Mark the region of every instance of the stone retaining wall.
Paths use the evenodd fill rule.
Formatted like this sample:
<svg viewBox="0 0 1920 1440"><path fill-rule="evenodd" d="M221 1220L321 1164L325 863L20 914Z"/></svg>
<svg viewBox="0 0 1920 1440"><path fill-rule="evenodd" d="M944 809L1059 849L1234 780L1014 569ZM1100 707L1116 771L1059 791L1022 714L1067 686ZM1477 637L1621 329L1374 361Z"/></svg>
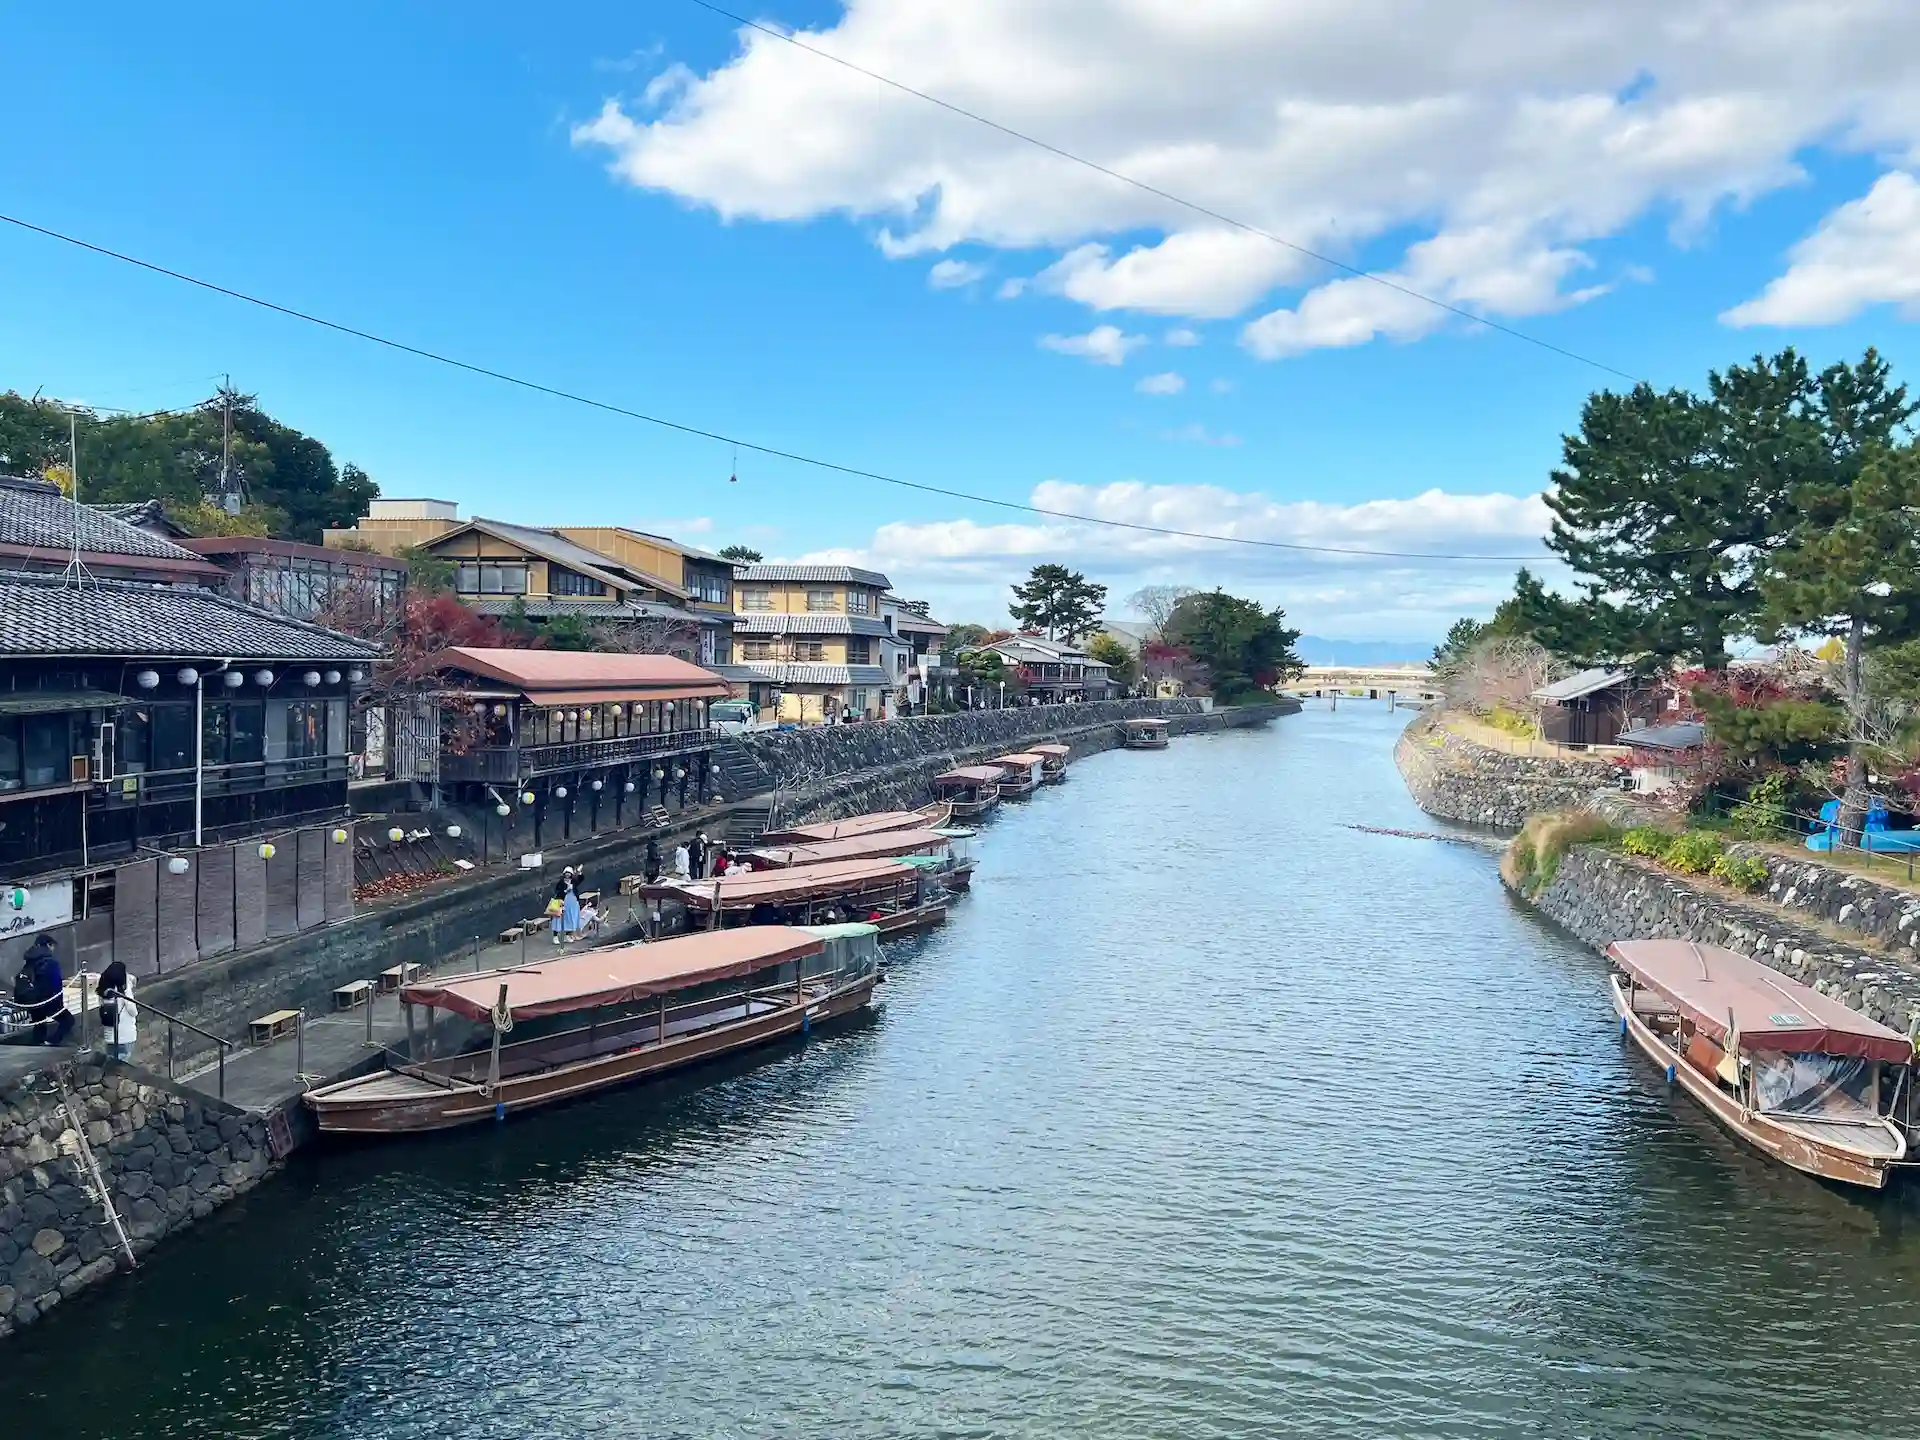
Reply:
<svg viewBox="0 0 1920 1440"><path fill-rule="evenodd" d="M274 1168L265 1121L169 1086L132 1066L65 1063L55 1072L65 1084L137 1257L254 1186ZM101 1205L84 1183L74 1126L53 1077L35 1073L0 1087L0 1339L31 1323L63 1301L110 1277L127 1264Z"/></svg>
<svg viewBox="0 0 1920 1440"><path fill-rule="evenodd" d="M1423 810L1445 820L1517 830L1533 812L1581 806L1595 790L1614 784L1618 771L1605 760L1512 755L1476 744L1448 730L1440 712L1426 712L1408 724L1395 747L1395 760L1411 795Z"/></svg>
<svg viewBox="0 0 1920 1440"><path fill-rule="evenodd" d="M1677 876L1651 862L1590 845L1569 850L1550 884L1531 898L1540 911L1586 943L1603 949L1611 940L1681 938L1745 953L1903 1033L1920 1013L1920 964L1910 943L1920 898L1904 894L1899 912L1883 911L1878 901L1855 889L1854 912L1850 919L1862 916L1862 899L1870 906L1877 926L1887 924L1904 939L1898 956L1833 937L1787 906L1764 899L1740 897L1709 882ZM1853 877L1829 867L1812 867L1824 872L1816 881L1800 875L1800 885L1827 899L1802 907L1810 913L1831 903Z"/></svg>

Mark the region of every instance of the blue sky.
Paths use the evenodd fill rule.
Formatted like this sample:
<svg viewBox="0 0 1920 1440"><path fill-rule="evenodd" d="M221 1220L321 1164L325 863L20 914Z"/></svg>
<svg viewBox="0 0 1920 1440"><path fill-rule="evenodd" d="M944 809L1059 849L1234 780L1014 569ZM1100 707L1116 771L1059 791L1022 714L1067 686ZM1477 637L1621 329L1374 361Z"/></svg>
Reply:
<svg viewBox="0 0 1920 1440"><path fill-rule="evenodd" d="M1530 554L1541 486L1586 393L1615 379L1500 334L1408 315L1268 248L1179 213L770 40L743 55L733 25L681 0L641 6L580 4L531 24L522 8L330 6L322 23L277 7L207 6L191 26L142 6L13 9L5 74L18 142L0 159L0 210L281 302L621 405L930 484L1203 530L1381 548ZM855 7L789 3L752 13L817 30L820 44L1132 172L1660 384L1700 384L1708 368L1793 341L1821 362L1876 344L1904 363L1920 284L1920 191L1911 180L1916 7L1862 1L1821 34L1771 34L1761 0L1741 41L1661 39L1656 24L1707 2L1622 3L1600 39L1539 24L1508 44L1513 0L1464 0L1445 35L1409 0L1364 7L1270 6L1235 34L1154 0L1119 26L1088 0L981 0L966 7L863 0ZM999 619L1005 584L1040 559L1065 558L1122 594L1147 580L1218 584L1273 600L1322 635L1422 639L1499 598L1513 566L1335 561L1241 548L1151 544L764 460L696 441L376 349L0 226L0 385L133 409L191 402L224 374L399 495L432 494L520 522L666 525L698 543L866 559L956 618ZM944 260L980 278L939 289L932 267ZM1097 364L1098 338L1112 325L1125 363ZM1349 75L1337 59L1357 44L1374 49ZM1141 381L1169 374L1178 393L1141 393ZM1202 251L1155 248L1187 231Z"/></svg>

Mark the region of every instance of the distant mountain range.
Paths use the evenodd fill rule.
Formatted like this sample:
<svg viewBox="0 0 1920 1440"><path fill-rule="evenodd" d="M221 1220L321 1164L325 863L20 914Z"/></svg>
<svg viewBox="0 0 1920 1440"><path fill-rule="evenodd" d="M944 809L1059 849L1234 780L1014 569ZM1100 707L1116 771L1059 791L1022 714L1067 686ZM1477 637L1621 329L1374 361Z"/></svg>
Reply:
<svg viewBox="0 0 1920 1440"><path fill-rule="evenodd" d="M1434 648L1432 644L1396 641L1331 640L1304 634L1294 647L1304 663L1311 665L1369 665L1424 662L1430 659Z"/></svg>

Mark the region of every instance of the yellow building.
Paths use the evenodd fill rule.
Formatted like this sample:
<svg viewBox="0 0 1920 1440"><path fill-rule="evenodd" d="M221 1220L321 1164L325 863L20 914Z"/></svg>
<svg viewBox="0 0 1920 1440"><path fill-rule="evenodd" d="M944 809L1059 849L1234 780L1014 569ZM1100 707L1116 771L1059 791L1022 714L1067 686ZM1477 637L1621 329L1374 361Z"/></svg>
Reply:
<svg viewBox="0 0 1920 1440"><path fill-rule="evenodd" d="M884 718L893 689L884 654L895 638L881 607L889 582L885 575L849 566L754 564L736 570L735 669L751 672L750 695L764 712L773 712L783 722L830 723L846 717Z"/></svg>

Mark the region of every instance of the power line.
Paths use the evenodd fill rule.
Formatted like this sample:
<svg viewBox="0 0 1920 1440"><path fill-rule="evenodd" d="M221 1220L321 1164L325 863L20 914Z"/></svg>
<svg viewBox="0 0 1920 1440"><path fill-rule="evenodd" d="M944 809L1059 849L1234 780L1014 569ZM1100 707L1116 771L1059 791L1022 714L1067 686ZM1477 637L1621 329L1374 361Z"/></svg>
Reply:
<svg viewBox="0 0 1920 1440"><path fill-rule="evenodd" d="M1359 279L1366 280L1443 311L1637 385L1642 377L1418 290L1373 271L1360 268L1122 172L801 41L792 34L742 16L706 0L688 0L691 4L944 110L1135 189L1245 233L1250 234Z"/></svg>
<svg viewBox="0 0 1920 1440"><path fill-rule="evenodd" d="M0 221L76 248L294 319L412 356L533 392L683 434L841 475L976 504L1056 519L1167 537L1283 551L1387 559L1537 564L1553 559L1546 554L1502 555L1403 551L1328 546L1199 532L1064 511L932 485L770 446L600 400L416 346L253 295L0 212Z"/></svg>

